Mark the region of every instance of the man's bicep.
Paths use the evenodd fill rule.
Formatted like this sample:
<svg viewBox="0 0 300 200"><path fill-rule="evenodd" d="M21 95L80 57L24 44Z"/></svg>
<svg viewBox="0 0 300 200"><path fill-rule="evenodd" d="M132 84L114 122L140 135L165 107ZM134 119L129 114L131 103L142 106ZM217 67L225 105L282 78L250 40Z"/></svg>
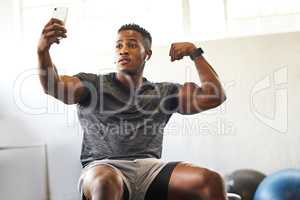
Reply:
<svg viewBox="0 0 300 200"><path fill-rule="evenodd" d="M192 82L187 82L179 89L178 96L178 113L189 115L187 114L196 114L201 112L218 106L218 102L216 100L216 95L210 94L205 94L200 86Z"/></svg>

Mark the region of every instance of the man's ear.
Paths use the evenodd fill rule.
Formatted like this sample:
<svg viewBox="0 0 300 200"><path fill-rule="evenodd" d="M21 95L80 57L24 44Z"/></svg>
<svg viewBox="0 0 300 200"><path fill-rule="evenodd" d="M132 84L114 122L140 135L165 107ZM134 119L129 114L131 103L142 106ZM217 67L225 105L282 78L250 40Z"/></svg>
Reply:
<svg viewBox="0 0 300 200"><path fill-rule="evenodd" d="M147 50L146 54L145 61L147 61L151 58L152 52L152 50L148 49L150 50Z"/></svg>

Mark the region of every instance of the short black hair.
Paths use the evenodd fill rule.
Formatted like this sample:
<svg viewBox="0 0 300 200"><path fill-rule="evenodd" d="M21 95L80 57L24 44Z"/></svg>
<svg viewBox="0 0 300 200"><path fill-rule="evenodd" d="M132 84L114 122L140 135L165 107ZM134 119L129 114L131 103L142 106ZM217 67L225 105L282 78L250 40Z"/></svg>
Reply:
<svg viewBox="0 0 300 200"><path fill-rule="evenodd" d="M151 49L152 39L151 34L144 28L139 25L134 23L129 23L131 24L126 24L121 26L118 31L119 34L121 31L128 30L133 30L138 32L143 36L144 40L144 42L147 48Z"/></svg>

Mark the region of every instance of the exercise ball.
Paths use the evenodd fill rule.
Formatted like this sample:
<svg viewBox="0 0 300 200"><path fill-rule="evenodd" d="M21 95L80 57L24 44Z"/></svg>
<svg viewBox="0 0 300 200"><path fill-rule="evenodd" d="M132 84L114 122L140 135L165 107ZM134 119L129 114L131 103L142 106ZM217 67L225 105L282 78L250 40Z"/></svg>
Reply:
<svg viewBox="0 0 300 200"><path fill-rule="evenodd" d="M237 194L231 193L227 193L227 196L228 200L242 200L240 196Z"/></svg>
<svg viewBox="0 0 300 200"><path fill-rule="evenodd" d="M300 200L300 170L294 169L285 169L287 170L282 170L273 174L272 174L263 180L263 181L259 186L255 194L254 200Z"/></svg>
<svg viewBox="0 0 300 200"><path fill-rule="evenodd" d="M229 175L225 177L227 192L231 193L235 193L241 196L242 200L253 200L254 195L256 190L258 186L266 176L261 172L255 170L249 169L241 169L233 172Z"/></svg>

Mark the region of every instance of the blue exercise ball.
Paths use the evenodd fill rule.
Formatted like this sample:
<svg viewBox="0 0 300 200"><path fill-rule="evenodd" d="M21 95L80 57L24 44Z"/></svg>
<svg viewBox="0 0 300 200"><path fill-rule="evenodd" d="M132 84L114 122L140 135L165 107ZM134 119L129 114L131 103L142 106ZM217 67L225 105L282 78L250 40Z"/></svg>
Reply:
<svg viewBox="0 0 300 200"><path fill-rule="evenodd" d="M258 187L254 197L254 200L300 200L300 170L294 169L288 169L286 170L282 170L271 175L265 178L262 182Z"/></svg>

